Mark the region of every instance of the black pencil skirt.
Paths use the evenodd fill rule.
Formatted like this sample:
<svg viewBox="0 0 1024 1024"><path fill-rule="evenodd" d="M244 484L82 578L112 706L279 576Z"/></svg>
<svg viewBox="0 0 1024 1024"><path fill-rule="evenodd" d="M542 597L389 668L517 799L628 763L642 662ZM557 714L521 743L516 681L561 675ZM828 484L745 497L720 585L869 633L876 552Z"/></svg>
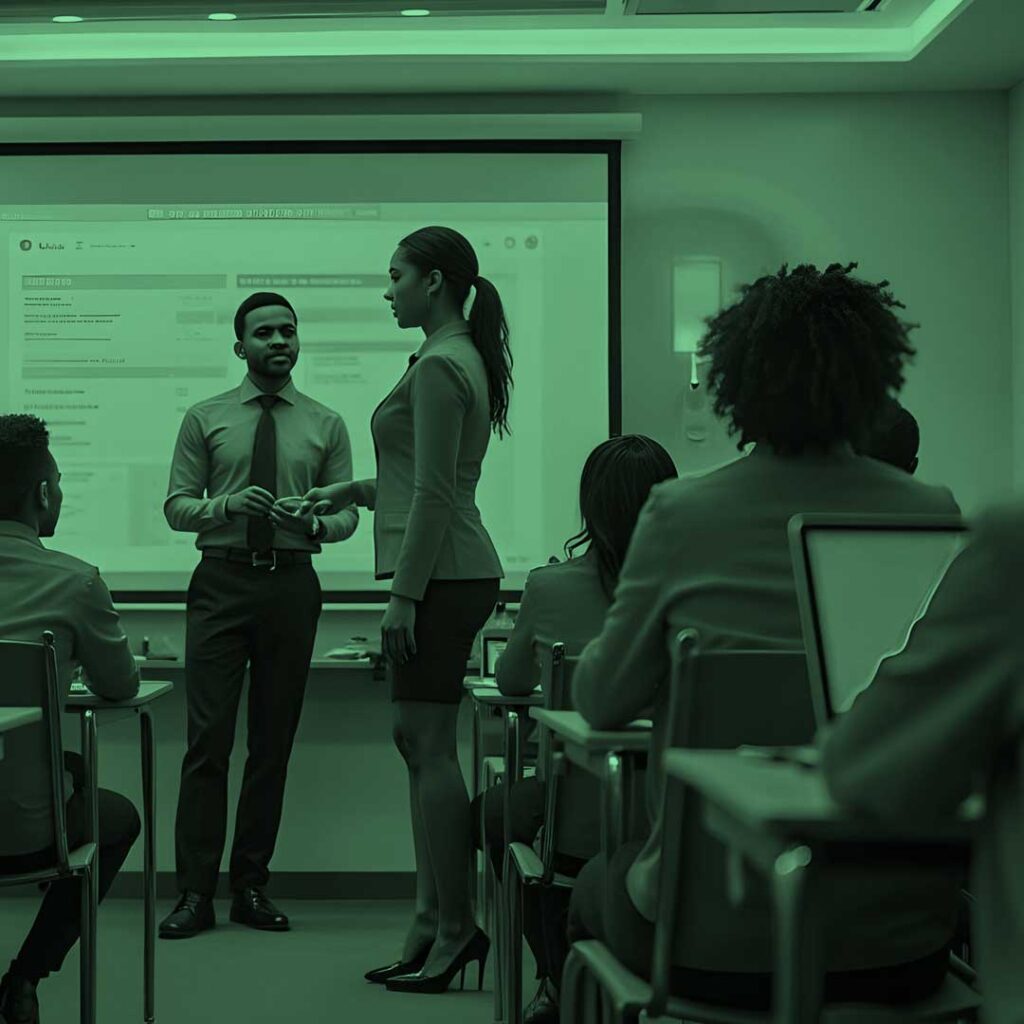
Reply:
<svg viewBox="0 0 1024 1024"><path fill-rule="evenodd" d="M500 580L496 578L470 580L430 580L420 601L416 602L414 633L416 652L404 665L387 664L392 700L426 701L458 704L463 696L466 667L475 637L491 615L500 592Z"/></svg>

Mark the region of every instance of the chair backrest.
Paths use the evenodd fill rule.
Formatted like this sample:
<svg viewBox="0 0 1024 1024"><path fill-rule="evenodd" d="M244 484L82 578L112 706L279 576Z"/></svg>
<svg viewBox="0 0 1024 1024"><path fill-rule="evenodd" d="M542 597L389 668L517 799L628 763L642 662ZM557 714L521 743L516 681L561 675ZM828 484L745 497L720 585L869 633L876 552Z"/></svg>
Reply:
<svg viewBox="0 0 1024 1024"><path fill-rule="evenodd" d="M701 650L699 634L693 629L684 629L668 637L671 671L666 746L699 749L734 749L742 745L795 746L812 742L815 722L804 650ZM654 975L663 971L666 985L670 963L701 967L702 950L713 947L735 950L737 963L749 963L751 971L763 969L758 963L771 948L772 915L767 886L759 879L748 876L746 898L741 908L732 907L728 899L728 876L724 846L706 831L696 801L666 778L658 918L656 925Z"/></svg>
<svg viewBox="0 0 1024 1024"><path fill-rule="evenodd" d="M583 858L595 851L599 839L600 783L589 774L575 769L563 758L555 765L550 731L542 728L539 741L537 777L545 784L545 805L541 857L545 870L545 882L551 879L555 851ZM572 710L571 683L580 657L567 655L564 642L535 640L534 653L540 665L540 678L544 696L544 707L548 710Z"/></svg>
<svg viewBox="0 0 1024 1024"><path fill-rule="evenodd" d="M0 639L0 705L16 707L40 707L42 712L42 721L15 731L8 736L8 757L21 751L37 753L37 759L31 764L18 765L19 769L49 778L52 809L53 844L57 852L57 868L63 874L69 872L61 724L61 701L58 689L58 672L54 633L48 630L43 632L41 643ZM6 821L1 823L5 827L11 827L12 823Z"/></svg>

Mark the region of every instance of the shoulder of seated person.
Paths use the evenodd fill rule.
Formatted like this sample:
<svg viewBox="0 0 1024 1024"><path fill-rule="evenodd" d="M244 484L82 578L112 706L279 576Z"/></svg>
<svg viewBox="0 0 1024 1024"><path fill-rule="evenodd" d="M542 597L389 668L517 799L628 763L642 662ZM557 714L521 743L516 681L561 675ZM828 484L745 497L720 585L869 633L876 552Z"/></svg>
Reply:
<svg viewBox="0 0 1024 1024"><path fill-rule="evenodd" d="M47 562L51 565L59 568L67 573L69 577L79 580L86 585L100 576L98 567L84 560L63 551L50 548L46 548Z"/></svg>

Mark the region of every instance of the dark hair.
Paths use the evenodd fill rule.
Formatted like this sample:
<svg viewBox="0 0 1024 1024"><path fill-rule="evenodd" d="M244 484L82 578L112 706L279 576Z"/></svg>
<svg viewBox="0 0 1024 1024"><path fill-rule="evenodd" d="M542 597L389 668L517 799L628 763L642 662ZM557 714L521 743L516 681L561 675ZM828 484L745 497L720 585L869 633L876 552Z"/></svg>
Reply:
<svg viewBox="0 0 1024 1024"><path fill-rule="evenodd" d="M920 437L918 425L914 416L892 397L887 397L881 413L864 441L858 448L859 453L887 463L908 472L919 450Z"/></svg>
<svg viewBox="0 0 1024 1024"><path fill-rule="evenodd" d="M234 318L234 329L236 337L239 341L243 340L244 335L245 317L247 313L255 309L266 306L284 306L291 311L297 324L298 319L294 309L288 300L276 293L270 292L257 292L246 298L239 306Z"/></svg>
<svg viewBox="0 0 1024 1024"><path fill-rule="evenodd" d="M473 341L485 364L489 387L490 421L500 438L510 432L507 419L513 362L508 342L509 332L500 297L493 283L482 277L478 279L479 269L476 254L467 239L454 229L438 226L427 226L407 235L398 243L402 256L425 276L437 268L449 283L455 303L462 309L475 279L477 292L468 320Z"/></svg>
<svg viewBox="0 0 1024 1024"><path fill-rule="evenodd" d="M52 474L54 463L48 447L49 439L48 432L44 421L31 414L16 413L0 415L0 518L17 518L25 496L42 480L48 480Z"/></svg>
<svg viewBox="0 0 1024 1024"><path fill-rule="evenodd" d="M917 353L906 338L910 329L921 325L900 321L889 307L906 308L886 291L887 280L874 285L847 275L857 262L842 267L834 262L821 274L813 264L800 265L787 277L785 263L777 275L761 277L752 285L741 285L742 300L705 321L709 328L699 345L698 356L711 356L707 385L715 393L714 412L729 417L729 435L741 431L738 449L753 441L765 441L780 453L799 453L807 446L826 446L845 440L857 446L876 419L887 392L898 392L904 383L903 362Z"/></svg>
<svg viewBox="0 0 1024 1024"><path fill-rule="evenodd" d="M610 601L612 596L637 519L653 485L663 480L676 478L678 474L672 458L660 444L646 436L632 434L613 437L597 446L588 456L581 475L579 502L584 529L565 543L564 552L571 559L573 550L588 541L596 551L601 586Z"/></svg>

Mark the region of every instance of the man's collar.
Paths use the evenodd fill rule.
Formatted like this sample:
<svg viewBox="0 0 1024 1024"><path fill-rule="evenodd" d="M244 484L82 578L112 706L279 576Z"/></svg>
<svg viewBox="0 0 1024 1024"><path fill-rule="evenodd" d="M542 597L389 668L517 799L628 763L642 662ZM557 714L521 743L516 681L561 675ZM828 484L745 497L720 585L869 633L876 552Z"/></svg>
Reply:
<svg viewBox="0 0 1024 1024"><path fill-rule="evenodd" d="M472 337L468 321L462 319L452 321L444 325L425 338L416 354L418 358L448 339L459 336Z"/></svg>
<svg viewBox="0 0 1024 1024"><path fill-rule="evenodd" d="M247 373L240 386L240 402L244 403L261 395L267 393L260 390ZM275 394L294 406L298 393L292 379L289 379L287 383Z"/></svg>
<svg viewBox="0 0 1024 1024"><path fill-rule="evenodd" d="M8 519L0 519L0 536L7 537L13 537L30 541L42 548L43 546L37 531L31 527L18 520Z"/></svg>

